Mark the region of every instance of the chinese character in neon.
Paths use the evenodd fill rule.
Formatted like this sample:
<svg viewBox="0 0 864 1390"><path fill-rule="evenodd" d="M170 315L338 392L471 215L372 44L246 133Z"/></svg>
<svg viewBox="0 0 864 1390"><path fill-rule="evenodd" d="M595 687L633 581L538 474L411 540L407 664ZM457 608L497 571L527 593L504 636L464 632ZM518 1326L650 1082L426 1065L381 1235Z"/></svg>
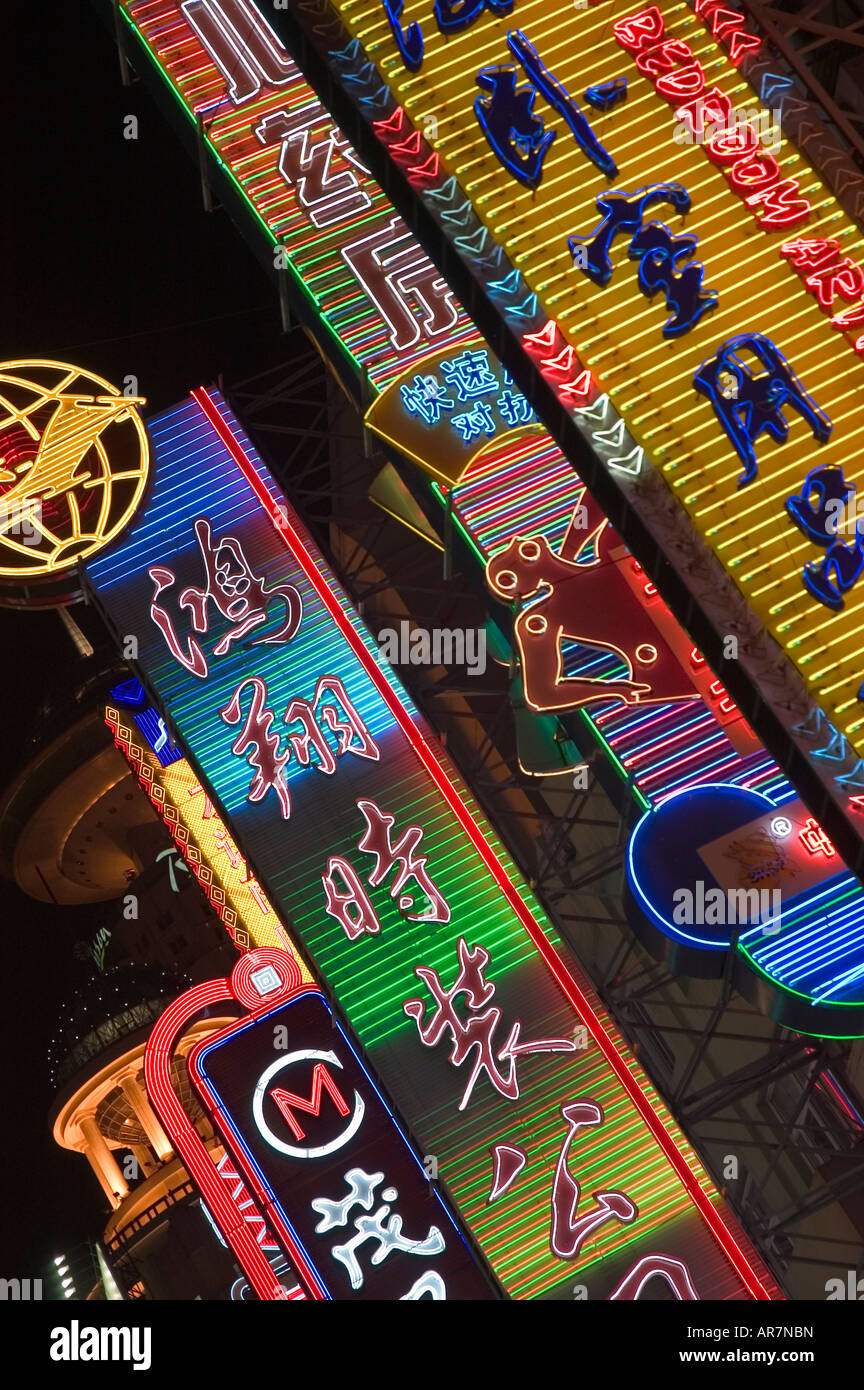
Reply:
<svg viewBox="0 0 864 1390"><path fill-rule="evenodd" d="M450 919L450 907L427 870L427 857L420 853L424 833L418 825L411 826L394 842L392 831L396 820L369 800L360 800L357 805L367 823L357 849L374 857L375 863L368 876L371 887L379 887L394 869L395 873L389 890L391 899L397 900L399 909L411 921L445 925ZM349 940L355 940L365 932L376 936L380 931L380 923L367 893L356 871L348 860L341 856L330 856L322 880L326 896L327 912L341 924ZM410 886L411 880L426 901L426 906L419 910Z"/></svg>
<svg viewBox="0 0 864 1390"><path fill-rule="evenodd" d="M340 679L330 675L319 677L312 702L297 698L289 702L282 720L289 725L286 750L282 751L280 736L271 729L276 715L265 705L268 697L266 683L258 677L248 678L239 684L227 706L220 710L220 716L227 724L240 723L242 711L241 694L248 686L251 690L250 705L243 727L232 745L232 752L247 759L255 774L246 799L258 803L271 788L277 793L283 818L290 818L291 802L283 771L292 757L301 768L313 767L328 776L336 772L337 760L347 753L377 761L381 754ZM334 752L316 715L336 741ZM300 724L300 730L291 730L290 724Z"/></svg>
<svg viewBox="0 0 864 1390"><path fill-rule="evenodd" d="M545 67L537 51L521 30L513 30L507 36L508 46L529 80L519 85L519 69L515 67L486 67L477 72L477 84L486 95L475 99L474 109L477 120L489 144L505 168L527 187L536 188L541 182L545 157L555 138L555 131L545 129L543 120L534 114L534 103L538 92L565 121L581 150L609 178L618 173L614 161L595 136L590 124L577 102Z"/></svg>
<svg viewBox="0 0 864 1390"><path fill-rule="evenodd" d="M710 400L719 421L745 466L745 470L739 478L739 487L749 483L758 475L754 444L764 431L778 443L785 443L789 433L789 424L783 413L784 407L791 406L799 412L811 427L814 437L825 444L834 428L827 415L809 395L782 354L770 339L759 333L747 333L728 340L721 345L716 354L701 365L694 377L694 387ZM755 356L764 373L757 376L740 356L744 350Z"/></svg>
<svg viewBox="0 0 864 1390"><path fill-rule="evenodd" d="M668 202L682 215L690 208L688 191L679 184L660 184L637 190L634 194L619 192L599 195L595 201L603 219L592 232L569 238L568 244L577 266L597 284L606 285L612 276L610 249L615 236L630 234L629 256L638 262L638 282L641 290L649 299L661 289L665 291L666 307L672 312L662 329L664 337L676 337L688 331L719 303L719 296L711 290L703 290L704 266L691 258L697 246L697 237L689 235L675 236L663 222L644 220L648 207L659 202Z"/></svg>
<svg viewBox="0 0 864 1390"><path fill-rule="evenodd" d="M460 1111L465 1109L481 1072L485 1071L493 1087L508 1100L516 1100L520 1095L517 1071L519 1057L535 1053L575 1051L576 1043L569 1039L547 1039L520 1043L521 1021L514 1023L504 1044L496 1052L493 1035L501 1018L501 1010L495 1006L479 1013L494 998L495 986L484 978L490 955L481 945L469 950L464 937L460 937L457 945L459 970L451 989L446 990L437 971L423 966L415 967L415 973L427 986L435 1003L424 1026L425 1005L421 999L410 999L403 1004L404 1012L415 1019L423 1046L435 1047L449 1031L452 1044L449 1061L458 1068L466 1061L473 1048L476 1052L470 1076L458 1107ZM455 1005L461 995L471 1015L466 1021ZM508 1063L506 1073L498 1066L499 1061Z"/></svg>
<svg viewBox="0 0 864 1390"><path fill-rule="evenodd" d="M355 1216L353 1222L355 1234L342 1245L334 1245L330 1254L346 1268L352 1290L358 1290L364 1286L364 1272L358 1259L358 1252L368 1241L376 1241L376 1248L369 1263L377 1267L395 1251L426 1258L441 1254L445 1249L445 1240L439 1228L432 1225L423 1239L410 1239L402 1233L402 1218L397 1214L391 1214L391 1204L398 1198L398 1190L391 1186L385 1187L380 1195L381 1204L373 1214L372 1207L380 1200L376 1190L384 1180L383 1172L368 1174L361 1168L352 1168L343 1175L349 1189L348 1195L339 1201L316 1197L310 1206L322 1216L315 1229L322 1234L348 1225L349 1216L357 1206L370 1215ZM423 1276L424 1288L418 1291L416 1282L409 1296L416 1299L429 1291L433 1297L444 1297L442 1280L436 1274L431 1284L429 1272Z"/></svg>
<svg viewBox="0 0 864 1390"><path fill-rule="evenodd" d="M800 494L795 494L786 500L786 509L798 528L811 540L827 549L822 561L806 563L802 575L804 585L812 595L825 605L838 611L844 607L843 594L853 587L864 568L864 537L856 524L854 543L838 536L841 518L845 515L849 501L855 494L856 488L846 482L842 467L826 467L812 470L807 476Z"/></svg>
<svg viewBox="0 0 864 1390"><path fill-rule="evenodd" d="M188 585L178 596L178 606L191 612L193 630L198 634L209 633L211 603L222 619L234 626L218 640L213 650L215 656L226 655L232 644L267 622L273 602L283 606L282 620L275 632L254 638L255 643L287 643L297 634L302 616L302 600L294 585L268 586L253 571L238 540L227 535L214 545L211 524L206 518L198 518L194 528L204 564L205 579L204 588ZM155 585L150 608L151 618L160 630L173 657L191 673L202 679L208 676L208 664L200 645L195 638L187 638L184 650L168 611L156 600L177 581L175 574L164 566L154 566L148 572Z"/></svg>
<svg viewBox="0 0 864 1390"><path fill-rule="evenodd" d="M404 0L383 0L383 5L395 42L406 67L411 71L419 70L424 56L425 44L420 24L414 22L403 29L400 21L404 8Z"/></svg>
<svg viewBox="0 0 864 1390"><path fill-rule="evenodd" d="M586 1126L598 1126L604 1123L603 1111L596 1103L586 1101L563 1106L561 1114L569 1126L556 1166L551 1203L552 1212L550 1246L552 1253L562 1259L576 1259L585 1242L601 1227L613 1221L628 1225L638 1214L638 1208L632 1200L620 1191L599 1191L592 1194L597 1206L580 1217L576 1217L581 1195L580 1185L567 1168L567 1159L572 1143L579 1130Z"/></svg>
<svg viewBox="0 0 864 1390"><path fill-rule="evenodd" d="M826 858L833 858L837 853L832 843L816 820L811 817L806 822L799 834L799 840L812 856L822 855Z"/></svg>

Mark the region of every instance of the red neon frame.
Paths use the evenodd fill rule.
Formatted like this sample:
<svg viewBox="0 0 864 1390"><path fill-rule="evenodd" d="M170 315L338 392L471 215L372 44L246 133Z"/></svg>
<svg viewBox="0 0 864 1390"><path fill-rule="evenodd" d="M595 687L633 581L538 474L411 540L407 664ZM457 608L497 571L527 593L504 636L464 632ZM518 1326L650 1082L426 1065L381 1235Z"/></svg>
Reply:
<svg viewBox="0 0 864 1390"><path fill-rule="evenodd" d="M304 541L286 516L273 517L274 500L204 387L199 387L190 393L228 451L242 475L262 503L290 553L341 632L423 765L524 927L569 1003L587 1026L599 1048L748 1292L754 1300L771 1301L771 1297L653 1108L589 1002L515 888L455 790L437 758L369 652L316 567L310 564Z"/></svg>
<svg viewBox="0 0 864 1390"><path fill-rule="evenodd" d="M171 1082L170 1065L176 1041L191 1019L208 1005L225 1000L237 1001L227 979L222 978L200 984L185 992L162 1013L149 1038L144 1057L144 1073L146 1089L173 1143L199 1188L218 1225L259 1298L265 1301L286 1300L285 1292L239 1210L228 1193L208 1150L183 1109ZM323 1297L301 1254L288 1245L288 1252L306 1287L307 1298L319 1299Z"/></svg>

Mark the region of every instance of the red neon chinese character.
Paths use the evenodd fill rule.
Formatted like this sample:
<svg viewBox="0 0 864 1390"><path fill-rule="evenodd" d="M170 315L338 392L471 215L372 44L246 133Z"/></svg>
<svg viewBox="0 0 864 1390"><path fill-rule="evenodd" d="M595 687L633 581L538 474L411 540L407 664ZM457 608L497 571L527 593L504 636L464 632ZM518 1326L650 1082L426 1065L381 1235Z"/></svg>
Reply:
<svg viewBox="0 0 864 1390"><path fill-rule="evenodd" d="M534 1053L575 1051L576 1042L567 1038L520 1043L521 1021L515 1022L503 1047L494 1053L493 1034L501 1018L501 1010L494 1006L481 1015L478 1011L492 1001L496 987L485 979L484 972L490 958L486 950L479 946L469 950L464 937L459 937L458 946L459 972L450 990L445 990L437 971L419 965L414 972L427 986L436 1004L424 1028L424 1002L419 999L410 999L403 1004L404 1013L415 1019L423 1046L435 1047L449 1030L452 1042L449 1060L453 1066L460 1067L473 1049L477 1049L472 1070L458 1109L464 1111L480 1073L485 1070L494 1088L508 1100L518 1099L520 1093L517 1074L518 1057ZM456 999L463 995L473 1016L466 1022L457 1010ZM510 1063L506 1077L497 1066L496 1060Z"/></svg>
<svg viewBox="0 0 864 1390"><path fill-rule="evenodd" d="M212 602L222 617L235 624L235 628L220 639L214 649L214 655L222 656L233 643L267 620L269 604L275 599L285 604L283 623L273 634L257 641L280 644L290 641L299 628L302 615L302 602L298 591L291 585L268 587L252 570L239 542L233 536L225 536L214 547L210 521L200 517L193 525L205 568L205 586L202 590L189 585L179 596L179 606L191 610L195 632L208 632L207 605Z"/></svg>
<svg viewBox="0 0 864 1390"><path fill-rule="evenodd" d="M150 610L151 619L162 632L172 656L196 677L203 679L208 675L208 664L199 644L192 638L186 639L185 652L181 645L172 621L166 609L156 602L163 590L174 585L176 577L172 571L163 567L153 567L148 570L149 577L154 581L154 591L151 599Z"/></svg>
<svg viewBox="0 0 864 1390"><path fill-rule="evenodd" d="M191 797L203 793L204 795L204 806L202 814L202 819L206 820L211 818L214 813L214 809L213 804L209 796L199 784L196 784L187 790L187 795Z"/></svg>
<svg viewBox="0 0 864 1390"><path fill-rule="evenodd" d="M325 725L337 738L337 757L349 753L375 761L379 761L380 753L366 726L348 695L341 679L331 675L324 675L318 679L312 705L320 715ZM333 702L323 703L327 694L332 696Z"/></svg>
<svg viewBox="0 0 864 1390"><path fill-rule="evenodd" d="M836 853L835 848L815 819L810 817L799 834L799 840L811 855L824 854L826 858L834 857Z"/></svg>
<svg viewBox="0 0 864 1390"><path fill-rule="evenodd" d="M257 881L251 877L241 878L241 883L248 888L250 893L256 902L261 912L265 914L269 914L270 910L269 906Z"/></svg>
<svg viewBox="0 0 864 1390"><path fill-rule="evenodd" d="M306 767L311 765L313 749L317 756L317 769L327 775L333 774L336 769L336 759L323 732L316 721L312 705L308 701L295 697L288 706L284 715L284 722L289 725L296 722L302 725L301 731L288 733L287 738L298 763Z"/></svg>
<svg viewBox="0 0 864 1390"><path fill-rule="evenodd" d="M326 898L326 911L341 924L349 940L355 940L365 932L375 935L380 933L381 927L372 905L356 872L350 863L340 856L331 856L328 860L326 872L322 877ZM336 875L341 877L342 882L347 891L340 891Z"/></svg>
<svg viewBox="0 0 864 1390"><path fill-rule="evenodd" d="M563 1106L561 1113L568 1125L568 1130L557 1162L552 1193L552 1215L550 1245L553 1254L563 1259L576 1259L585 1241L599 1228L611 1221L629 1224L638 1216L638 1207L621 1191L599 1191L592 1194L598 1207L576 1219L576 1213L580 1199L580 1185L567 1168L567 1158L572 1143L579 1129L585 1126L603 1125L604 1117L601 1107L592 1102L581 1102Z"/></svg>
<svg viewBox="0 0 864 1390"><path fill-rule="evenodd" d="M283 819L289 819L291 809L290 795L282 772L291 752L279 753L280 737L270 731L275 715L265 705L267 698L267 686L258 676L241 682L228 705L218 713L225 722L233 725L239 723L241 716L241 693L247 685L252 687L252 694L249 710L242 728L232 746L232 751L239 756L245 755L249 764L255 771L246 800L257 802L262 800L271 787L275 790L279 801Z"/></svg>
<svg viewBox="0 0 864 1390"><path fill-rule="evenodd" d="M385 813L372 801L360 800L357 804L366 821L366 829L358 845L359 849L375 857L375 865L369 876L369 883L375 887L380 885L394 867L399 866L389 892L392 900L398 898L398 904L409 920L436 923L448 923L451 915L450 907L431 879L426 869L427 858L417 853L423 839L423 830L418 826L410 826L394 845L391 836L394 817ZM407 909L415 905L410 895L399 896L409 879L413 879L428 900L429 905L424 912L412 912Z"/></svg>
<svg viewBox="0 0 864 1390"><path fill-rule="evenodd" d="M302 602L298 591L291 585L268 587L252 570L237 539L226 535L214 546L211 523L205 518L199 518L193 525L204 565L205 587L187 586L178 596L178 606L191 612L193 629L197 633L209 633L208 605L212 603L220 615L235 626L220 638L214 648L214 655L223 656L233 643L267 621L269 606L275 600L284 604L285 612L281 626L271 635L257 638L256 642L283 643L290 641L298 630L302 615ZM176 577L172 570L156 566L147 571L155 585L151 603L151 618L163 634L172 656L193 674L202 679L208 675L208 665L198 641L187 637L184 651L168 611L156 601L162 592L174 584Z"/></svg>
<svg viewBox="0 0 864 1390"><path fill-rule="evenodd" d="M215 830L214 835L216 842L217 849L226 853L232 868L237 868L244 864L237 849L224 826L220 826Z"/></svg>

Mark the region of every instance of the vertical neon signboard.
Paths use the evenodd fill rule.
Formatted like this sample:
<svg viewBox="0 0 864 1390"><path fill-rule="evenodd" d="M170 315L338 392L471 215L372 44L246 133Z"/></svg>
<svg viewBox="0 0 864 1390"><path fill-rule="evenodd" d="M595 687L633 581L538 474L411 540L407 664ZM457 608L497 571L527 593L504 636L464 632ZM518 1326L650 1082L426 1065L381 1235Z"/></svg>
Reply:
<svg viewBox="0 0 864 1390"><path fill-rule="evenodd" d="M585 977L561 956L559 941L479 810L372 644L321 557L217 393L202 391L149 423L155 466L154 489L124 541L86 569L92 595L116 633L138 638L138 673L160 703L248 865L364 1045L365 1053L508 1295L569 1297L574 1280L586 1285L592 1298L629 1297L651 1277L670 1283L677 1297L767 1298L776 1292L684 1139L600 1008ZM646 1267L649 1254L672 1264Z"/></svg>

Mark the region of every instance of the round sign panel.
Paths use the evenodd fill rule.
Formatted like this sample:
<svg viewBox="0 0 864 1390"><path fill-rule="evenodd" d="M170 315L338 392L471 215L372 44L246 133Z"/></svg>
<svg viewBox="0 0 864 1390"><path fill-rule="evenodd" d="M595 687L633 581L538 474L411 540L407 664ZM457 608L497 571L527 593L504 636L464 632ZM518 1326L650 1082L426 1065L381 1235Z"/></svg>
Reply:
<svg viewBox="0 0 864 1390"><path fill-rule="evenodd" d="M144 403L142 397L126 396L104 379L66 363L38 360L0 363L0 602L16 606L60 602L73 596L75 565L107 544L121 530L136 509L147 481L149 448L146 432L136 407Z"/></svg>

